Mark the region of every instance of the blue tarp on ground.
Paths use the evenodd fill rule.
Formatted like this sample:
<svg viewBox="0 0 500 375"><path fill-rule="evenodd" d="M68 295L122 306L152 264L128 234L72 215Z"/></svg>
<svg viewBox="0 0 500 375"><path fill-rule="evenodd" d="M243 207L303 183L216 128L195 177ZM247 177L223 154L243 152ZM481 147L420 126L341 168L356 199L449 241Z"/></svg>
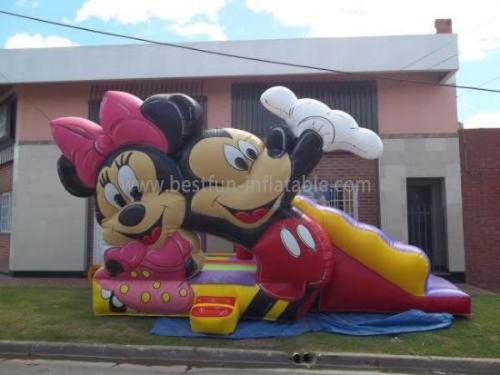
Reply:
<svg viewBox="0 0 500 375"><path fill-rule="evenodd" d="M416 310L411 310L393 315L387 314L343 313L331 314L313 313L309 314L302 320L292 323L281 323L261 321L241 321L233 334L221 337L231 339L247 339L294 336L310 332L322 332L358 336L385 335L391 335L414 332L430 331L449 327L452 323L454 316L444 313L435 313L431 314ZM192 332L187 318L160 318L155 323L150 333L154 335L176 337L212 337Z"/></svg>

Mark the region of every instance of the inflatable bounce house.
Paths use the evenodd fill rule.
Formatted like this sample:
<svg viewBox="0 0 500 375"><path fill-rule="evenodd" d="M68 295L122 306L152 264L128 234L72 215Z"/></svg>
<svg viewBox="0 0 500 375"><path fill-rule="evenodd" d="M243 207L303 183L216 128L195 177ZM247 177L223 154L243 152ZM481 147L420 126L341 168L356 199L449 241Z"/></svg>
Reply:
<svg viewBox="0 0 500 375"><path fill-rule="evenodd" d="M351 116L312 99L299 99L286 87L276 86L264 92L260 100L265 108L284 120L283 124L269 126L265 141L248 132L234 128L202 130L202 110L195 100L184 94L160 94L142 100L128 93L111 91L106 93L100 108L100 124L76 117L57 118L51 122L53 136L62 153L58 163L58 176L68 192L79 197L95 196L97 220L102 227L104 240L113 247L105 252L104 263L92 277L93 307L96 315L144 315L186 317L195 333L231 334L240 319L261 319L275 321L293 321L302 318L312 307L324 312L401 312L409 309L465 315L470 314L470 297L449 282L431 274L429 260L421 249L391 240L377 228L360 223L339 210L319 205L298 194L302 183L319 161L323 153L338 150L350 151L364 158L379 158L384 146L376 134L359 126ZM245 251L234 254L204 254L196 232L203 232L229 239Z"/></svg>

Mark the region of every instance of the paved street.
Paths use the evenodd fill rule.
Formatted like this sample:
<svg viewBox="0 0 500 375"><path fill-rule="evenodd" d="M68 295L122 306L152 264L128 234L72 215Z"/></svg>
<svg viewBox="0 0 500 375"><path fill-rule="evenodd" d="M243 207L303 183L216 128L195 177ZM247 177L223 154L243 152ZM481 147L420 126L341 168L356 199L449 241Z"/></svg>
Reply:
<svg viewBox="0 0 500 375"><path fill-rule="evenodd" d="M237 373L240 375L258 375L273 374L286 375L290 374L297 375L367 375L384 374L380 372L348 371L324 371L302 370L280 369L267 369L203 368L188 368L185 366L173 366L169 367L161 366L147 366L127 364L120 364L108 362L86 362L54 360L55 361L43 360L5 359L0 359L0 374L19 375L31 375L35 374L54 375L96 375L100 374L111 375L119 375L153 374L172 375L231 375ZM398 374L390 373L394 375Z"/></svg>

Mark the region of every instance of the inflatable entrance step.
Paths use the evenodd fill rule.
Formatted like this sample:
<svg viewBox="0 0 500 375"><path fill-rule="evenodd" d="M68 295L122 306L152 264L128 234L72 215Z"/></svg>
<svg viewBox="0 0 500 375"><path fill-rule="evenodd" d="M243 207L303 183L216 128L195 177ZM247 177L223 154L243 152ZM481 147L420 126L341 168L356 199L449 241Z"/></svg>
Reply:
<svg viewBox="0 0 500 375"><path fill-rule="evenodd" d="M198 296L195 301L190 311L189 315L190 323L192 331L199 333L225 335L231 334L235 330L239 317L239 307L235 297L203 296Z"/></svg>

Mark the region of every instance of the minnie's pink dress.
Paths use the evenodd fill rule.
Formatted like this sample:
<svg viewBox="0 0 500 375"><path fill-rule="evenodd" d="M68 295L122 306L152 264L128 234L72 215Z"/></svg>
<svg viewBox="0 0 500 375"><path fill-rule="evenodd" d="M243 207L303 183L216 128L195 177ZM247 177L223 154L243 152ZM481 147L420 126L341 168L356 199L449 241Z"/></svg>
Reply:
<svg viewBox="0 0 500 375"><path fill-rule="evenodd" d="M111 311L117 312L124 311L154 314L173 314L188 313L194 297L194 293L187 280L188 274L192 269L194 261L191 256L192 248L191 243L176 232L159 249L151 250L140 242L132 242L120 247L109 248L105 253L104 258L106 264L114 263L119 265L120 272L113 277L105 267L95 274L95 280L101 287L101 296L109 301Z"/></svg>

